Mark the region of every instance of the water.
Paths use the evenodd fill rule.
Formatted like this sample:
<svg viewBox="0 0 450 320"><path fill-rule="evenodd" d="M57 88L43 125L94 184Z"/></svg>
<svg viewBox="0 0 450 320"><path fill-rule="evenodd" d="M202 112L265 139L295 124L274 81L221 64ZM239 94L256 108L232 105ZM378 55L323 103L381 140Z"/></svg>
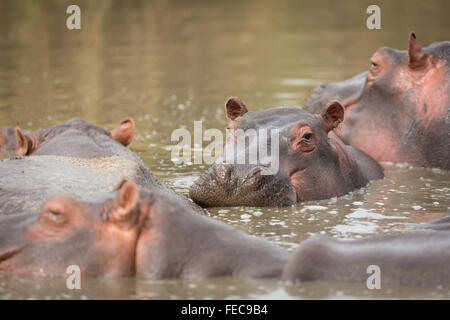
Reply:
<svg viewBox="0 0 450 320"><path fill-rule="evenodd" d="M225 130L227 123L224 112L224 103L231 94L243 98L250 110L262 110L275 106L300 106L318 83L344 79L368 69L370 54L383 45L405 50L409 32L414 30L423 45L449 39L449 1L381 1L382 30L369 32L365 26L367 2L304 1L208 1L176 1L78 1L82 11L82 31L68 31L65 26L65 10L72 1L41 1L17 0L0 2L0 126L19 124L25 129L32 130L57 124L76 116L111 129L124 118L131 115L136 120L137 134L131 148L140 155L155 175L186 196L190 185L208 166L190 164L176 165L171 161L171 131L183 126L192 133L195 120L203 120L203 127ZM214 208L209 210L211 216L247 233L268 239L291 251L301 241L318 232L338 238L356 238L376 234L410 232L414 225L450 214L450 171L414 168L403 165L384 164L386 178L341 198L306 203L286 208ZM230 278L194 280L149 281L137 279L83 279L81 291L74 292L67 289L63 278L39 280L0 275L0 298L85 299L112 298L130 299L245 298L263 299L368 298L450 298L448 288L410 288L382 286L382 290L368 290L364 284L320 283L284 284L277 281Z"/></svg>

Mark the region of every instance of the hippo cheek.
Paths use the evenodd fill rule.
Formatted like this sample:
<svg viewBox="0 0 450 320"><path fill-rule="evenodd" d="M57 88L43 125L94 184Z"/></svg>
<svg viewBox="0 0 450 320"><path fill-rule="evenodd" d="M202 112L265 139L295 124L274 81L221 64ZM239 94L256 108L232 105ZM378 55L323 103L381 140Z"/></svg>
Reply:
<svg viewBox="0 0 450 320"><path fill-rule="evenodd" d="M26 266L17 262L22 252L26 249L27 243L25 234L28 227L26 219L21 219L24 218L19 216L20 220L16 219L16 216L8 219L3 219L3 225L0 225L0 271L11 273Z"/></svg>
<svg viewBox="0 0 450 320"><path fill-rule="evenodd" d="M306 183L304 177L303 178L304 169L299 169L290 174L290 180L292 188L296 198L296 202L303 202L309 200L307 199L306 190Z"/></svg>
<svg viewBox="0 0 450 320"><path fill-rule="evenodd" d="M98 260L101 261L105 264L98 266L104 270L104 276L111 277L130 276L134 274L135 270L136 256L137 240L137 230L131 230L124 233L122 230L107 230L107 232L101 232L99 239L97 241L97 247L95 251L97 251L99 257L103 256L103 258Z"/></svg>
<svg viewBox="0 0 450 320"><path fill-rule="evenodd" d="M155 255L161 257L163 253L162 252L158 253L157 246L158 237L157 233L150 229L145 231L141 232L136 248L136 276L150 279L159 278L158 273L158 267L153 265L156 260Z"/></svg>
<svg viewBox="0 0 450 320"><path fill-rule="evenodd" d="M6 248L2 248L2 249L0 253L0 272L7 272L9 273L19 270L21 265L16 263L17 257L19 255L23 248L23 246L15 245L17 246L10 246Z"/></svg>

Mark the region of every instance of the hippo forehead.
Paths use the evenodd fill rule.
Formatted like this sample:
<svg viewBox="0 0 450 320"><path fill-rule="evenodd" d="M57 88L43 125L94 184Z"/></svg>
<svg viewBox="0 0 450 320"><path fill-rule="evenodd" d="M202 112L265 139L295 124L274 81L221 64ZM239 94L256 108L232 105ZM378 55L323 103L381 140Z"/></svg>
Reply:
<svg viewBox="0 0 450 320"><path fill-rule="evenodd" d="M90 136L102 134L100 135L110 135L108 130L92 124L82 119L78 118L74 118L63 124L56 125L44 130L44 137L48 138L60 135L68 131L75 133L76 130L80 134L84 134Z"/></svg>
<svg viewBox="0 0 450 320"><path fill-rule="evenodd" d="M407 62L407 51L405 50L399 50L388 47L382 47L376 52L382 53L384 57L388 58L393 64L398 65L406 64Z"/></svg>
<svg viewBox="0 0 450 320"><path fill-rule="evenodd" d="M315 126L318 122L318 116L310 114L309 112L297 107L277 107L268 110L246 113L239 121L238 128L243 129L253 128L257 129L270 128L277 128L281 129L292 127L293 124L300 122L304 122L311 126Z"/></svg>

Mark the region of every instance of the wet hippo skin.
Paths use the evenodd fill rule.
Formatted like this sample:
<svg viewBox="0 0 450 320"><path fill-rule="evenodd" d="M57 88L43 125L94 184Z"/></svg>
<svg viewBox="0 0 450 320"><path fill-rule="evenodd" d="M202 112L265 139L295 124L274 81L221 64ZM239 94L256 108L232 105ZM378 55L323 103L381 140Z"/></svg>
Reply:
<svg viewBox="0 0 450 320"><path fill-rule="evenodd" d="M139 189L134 182L124 180L119 184L117 193L111 193L104 202L81 202L69 197L55 197L43 204L38 221L27 222L16 215L0 224L0 272L41 276L53 276L64 275L67 265L78 264L84 275L91 277L114 277L135 275L140 278L153 279L198 278L233 276L249 278L270 278L291 281L328 281L359 282L364 286L369 275L366 271L371 264L381 268L381 285L433 286L438 285L449 286L450 236L449 231L414 232L398 235L373 236L355 240L337 240L322 236L313 236L304 241L291 253L269 241L248 235L212 218L200 215L186 206L176 197L160 190Z"/></svg>
<svg viewBox="0 0 450 320"><path fill-rule="evenodd" d="M371 58L369 71L342 82L323 84L316 89L305 104L305 109L318 114L330 99L339 99L346 109L344 122L334 130L343 141L367 153L378 161L406 162L414 166L429 167L436 167L450 170L450 124L449 120L450 104L450 41L433 43L425 48L421 48L414 33L410 33L407 51L402 51L384 47L376 51Z"/></svg>
<svg viewBox="0 0 450 320"><path fill-rule="evenodd" d="M244 148L235 148L238 143L235 134L241 130L251 130L258 131L278 129L278 139L275 135L276 141L272 141L271 134L267 133L265 143L269 151L274 142L278 143L280 152L267 155L266 163L273 162L278 155L279 163L278 171L274 172L270 165L230 163L220 159L191 186L189 195L197 204L208 207L217 206L286 206L305 201L325 199L343 195L368 184L370 180L383 178L383 170L378 163L362 151L344 144L332 131L344 119L344 109L338 101L331 101L324 107L320 115L314 115L300 108L292 107L279 107L257 112L250 112L240 99L233 97L226 102L227 115L229 119L227 144L223 150L236 158L242 156L249 159L249 155L259 154L258 145L255 138L251 138L249 144Z"/></svg>
<svg viewBox="0 0 450 320"><path fill-rule="evenodd" d="M371 273L367 273L367 268L372 265L378 266L381 274L381 285L396 285L429 287L441 285L446 287L450 286L450 231L436 231L395 235L385 235L368 237L354 240L338 240L323 236L313 236L303 242L293 252L283 272L282 279L292 281L325 281L358 282L364 287Z"/></svg>
<svg viewBox="0 0 450 320"><path fill-rule="evenodd" d="M107 144L105 137L108 137L122 145L127 146L131 143L134 136L135 126L134 120L130 118L124 120L112 131L94 125L82 119L74 118L63 124L59 124L51 127L31 132L27 132L23 130L18 126L14 128L10 127L3 128L0 132L0 149L13 155L21 156L28 155L56 155L87 158L92 158L102 156L109 156L120 150L115 144Z"/></svg>
<svg viewBox="0 0 450 320"><path fill-rule="evenodd" d="M253 278L279 278L288 257L288 252L274 244L243 233L223 223L197 213L188 207L177 197L161 190L139 189L134 182L124 180L119 186L119 190L116 195L102 202L81 202L69 197L56 197L44 203L38 221L25 221L22 217L12 216L0 223L0 271L8 273L41 276L64 276L67 266L74 264L79 265L84 275L91 277L105 276L112 277L136 275L143 278L154 279L181 278L198 278L228 276L239 276Z"/></svg>
<svg viewBox="0 0 450 320"><path fill-rule="evenodd" d="M2 216L25 213L36 217L43 202L56 195L69 195L78 200L91 201L102 201L122 179L127 178L146 188L163 190L169 193L176 194L169 187L157 180L138 156L126 147L131 142L134 135L134 122L131 118L124 120L112 131L97 126L81 119L72 119L63 124L32 132L25 132L18 128L3 128L3 141L7 141L2 148L13 154L27 156L16 159L0 159L0 220ZM180 195L176 195L187 205L197 209L202 212L193 202Z"/></svg>
<svg viewBox="0 0 450 320"><path fill-rule="evenodd" d="M31 215L12 215L4 217L0 222L0 271L4 273L34 276L64 276L69 265L75 265L79 266L83 276L94 277L108 277L131 276L135 274L135 249L140 229L140 214L132 209L137 200L130 188L124 187L116 198L108 202L107 206L77 201L72 198L59 196L44 203L37 220Z"/></svg>

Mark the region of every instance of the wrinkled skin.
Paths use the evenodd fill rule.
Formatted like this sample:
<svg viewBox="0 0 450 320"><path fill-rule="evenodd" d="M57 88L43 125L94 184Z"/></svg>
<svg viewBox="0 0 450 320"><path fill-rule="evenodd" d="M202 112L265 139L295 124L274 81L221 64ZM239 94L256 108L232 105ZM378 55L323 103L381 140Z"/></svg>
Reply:
<svg viewBox="0 0 450 320"><path fill-rule="evenodd" d="M234 152L233 156L239 157L257 154L257 143L253 137L245 148L234 148L237 140L233 135L240 130L253 129L257 131L270 128L279 130L279 154L270 155L272 140L269 132L265 142L269 151L268 159L259 159L262 164L239 164L226 162L221 158L191 186L189 195L200 206L285 206L304 201L325 199L346 194L351 191L364 186L371 180L383 178L382 168L372 159L361 151L346 145L331 131L341 122L344 116L344 108L336 101L332 101L325 107L320 115L313 115L300 108L288 107L280 107L258 112L248 112L246 106L237 98L231 97L226 104L227 115L230 120L227 141L224 152ZM275 173L268 164L275 156L279 156L279 170Z"/></svg>
<svg viewBox="0 0 450 320"><path fill-rule="evenodd" d="M37 276L65 276L67 268L71 265L79 266L83 275L91 277L101 276L108 277L130 276L135 274L135 251L141 223L139 213L135 209L138 200L135 196L137 191L136 184L128 184L121 190L116 198L103 205L79 202L69 197L56 197L50 200L43 205L38 219L25 219L14 216L2 220L0 224L0 272L15 274Z"/></svg>
<svg viewBox="0 0 450 320"><path fill-rule="evenodd" d="M11 273L47 276L54 275L65 275L65 270L69 265L76 264L80 266L84 276L108 276L113 277L135 275L150 279L219 277L231 275L254 278L279 278L288 257L287 251L271 243L242 233L223 223L196 213L174 196L160 190L139 189L134 182L124 180L118 185L119 190L116 198L95 203L80 202L68 197L56 197L47 202L43 207L38 221L23 225L13 216L9 224L0 224L0 271ZM13 237L6 230L11 230L12 225L14 230Z"/></svg>
<svg viewBox="0 0 450 320"><path fill-rule="evenodd" d="M305 109L317 114L330 99L339 99L346 109L344 122L334 131L344 142L366 152L378 161L406 162L414 166L431 167L450 169L450 123L449 119L450 101L450 41L438 42L422 49L413 33L409 37L408 51L401 51L384 47L375 52L371 59L370 70L345 81L321 85L313 93L305 105Z"/></svg>
<svg viewBox="0 0 450 320"><path fill-rule="evenodd" d="M282 279L290 281L325 281L356 282L365 287L369 276L373 273L367 273L367 268L372 265L379 266L381 277L381 289L385 285L419 286L428 287L441 285L446 287L450 286L450 231L436 231L434 232L414 233L410 234L374 236L353 240L338 240L322 236L313 236L301 243L298 248L294 250L282 274Z"/></svg>

